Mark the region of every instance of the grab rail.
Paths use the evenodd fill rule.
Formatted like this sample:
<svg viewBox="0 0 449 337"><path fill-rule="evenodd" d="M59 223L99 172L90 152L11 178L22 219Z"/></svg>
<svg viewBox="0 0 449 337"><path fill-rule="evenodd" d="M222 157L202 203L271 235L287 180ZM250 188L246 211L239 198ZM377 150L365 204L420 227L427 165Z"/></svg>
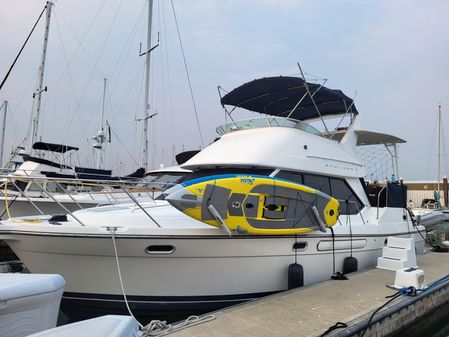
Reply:
<svg viewBox="0 0 449 337"><path fill-rule="evenodd" d="M81 181L80 179L66 178L59 178L37 177L30 176L25 173L25 175L0 175L0 186L4 187L3 196L6 204L5 209L9 211L9 204L13 198L17 204L16 197L23 197L22 202L28 202L36 211L31 211L29 215L37 214L44 215L49 210L44 211L40 207L40 200L52 203L61 209L64 213L68 214L81 225L86 226L77 216L73 214L73 210L68 208L67 202L81 209L86 208L82 201L88 201L90 206L94 207L96 201L98 205L103 204L135 203L159 228L160 226L158 223L146 210L141 204L142 200L137 200L135 196L144 197L151 201L155 202L154 198L154 194L157 190L162 192L162 188L175 185L177 183L142 181L107 180L89 181ZM84 192L87 188L91 189L96 186L101 191L89 192ZM49 191L49 184L56 187ZM34 186L34 190L29 190L30 186ZM161 189L156 187L161 185ZM41 194L36 197L36 193ZM22 212L21 216L26 216ZM14 214L8 217L14 217Z"/></svg>
<svg viewBox="0 0 449 337"><path fill-rule="evenodd" d="M387 188L386 187L385 185L379 192L378 194L377 201L377 211L376 220L380 219L379 218L380 197L383 190Z"/></svg>

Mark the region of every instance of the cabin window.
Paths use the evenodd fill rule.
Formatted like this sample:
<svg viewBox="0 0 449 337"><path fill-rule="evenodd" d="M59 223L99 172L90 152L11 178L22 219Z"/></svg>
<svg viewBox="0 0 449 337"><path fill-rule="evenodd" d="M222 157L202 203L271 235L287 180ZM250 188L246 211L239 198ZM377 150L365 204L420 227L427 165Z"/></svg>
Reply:
<svg viewBox="0 0 449 337"><path fill-rule="evenodd" d="M278 178L279 178L295 182L301 184L303 184L303 175L299 173L285 171L281 171L275 176Z"/></svg>
<svg viewBox="0 0 449 337"><path fill-rule="evenodd" d="M169 188L173 186L181 180L185 175L185 173L163 173L165 174L160 174L154 177L155 178L152 177L148 178L149 179L151 179L148 183L144 184L145 186L155 190L164 191ZM144 180L147 180L146 176Z"/></svg>
<svg viewBox="0 0 449 337"><path fill-rule="evenodd" d="M273 169L248 168L240 168L222 167L224 168L206 169L201 169L186 175L181 181L182 182L204 177L217 175L230 174L234 174L243 175L247 174L250 175L254 175L269 176L273 171Z"/></svg>
<svg viewBox="0 0 449 337"><path fill-rule="evenodd" d="M46 184L46 190L53 193L65 193L64 187L65 188L67 188L67 185L65 184L51 183L50 182Z"/></svg>
<svg viewBox="0 0 449 337"><path fill-rule="evenodd" d="M41 192L42 188L43 189L40 185L38 187L37 183L31 183L28 188L28 191L37 192Z"/></svg>
<svg viewBox="0 0 449 337"><path fill-rule="evenodd" d="M309 174L304 174L304 185L311 187L320 191L321 191L326 194L331 195L330 185L329 182L329 178L324 176L313 175Z"/></svg>
<svg viewBox="0 0 449 337"><path fill-rule="evenodd" d="M350 188L344 179L330 178L331 191L331 195L340 202L340 214L357 214L362 207L362 204ZM348 203L345 203L347 199Z"/></svg>
<svg viewBox="0 0 449 337"><path fill-rule="evenodd" d="M293 181L318 190L335 198L340 202L340 214L356 214L363 208L363 204L361 202L344 179L315 175L304 173L302 174L297 172L285 171L281 171L275 176L279 178ZM349 205L345 204L348 199Z"/></svg>

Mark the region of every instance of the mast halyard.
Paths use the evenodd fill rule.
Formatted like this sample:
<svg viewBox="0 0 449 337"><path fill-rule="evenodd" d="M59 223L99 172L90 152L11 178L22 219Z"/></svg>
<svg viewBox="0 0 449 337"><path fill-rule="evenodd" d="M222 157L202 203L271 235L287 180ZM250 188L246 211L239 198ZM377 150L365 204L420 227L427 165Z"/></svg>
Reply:
<svg viewBox="0 0 449 337"><path fill-rule="evenodd" d="M141 161L140 166L144 168L146 172L148 169L148 160L149 156L148 151L149 146L148 143L148 121L150 117L149 110L149 92L150 70L150 63L151 41L152 16L153 0L149 0L148 7L148 17L147 36L147 40L146 51L144 54L146 59L145 66L145 79L144 108L142 122L142 148Z"/></svg>
<svg viewBox="0 0 449 337"><path fill-rule="evenodd" d="M38 138L38 130L39 122L41 107L41 98L42 92L47 90L47 87L43 88L43 84L45 67L47 50L49 32L51 15L52 8L53 2L47 0L46 11L46 20L45 31L41 61L39 69L38 85L36 90L33 94L33 99L37 99L36 105L33 113L31 123L31 133L29 136L29 141L28 148L31 154L33 153L32 147L34 143Z"/></svg>

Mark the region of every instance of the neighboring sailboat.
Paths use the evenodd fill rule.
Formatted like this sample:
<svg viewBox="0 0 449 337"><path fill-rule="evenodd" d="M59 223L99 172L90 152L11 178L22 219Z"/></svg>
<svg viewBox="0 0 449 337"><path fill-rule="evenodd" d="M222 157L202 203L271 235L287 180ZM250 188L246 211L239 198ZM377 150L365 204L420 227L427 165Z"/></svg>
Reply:
<svg viewBox="0 0 449 337"><path fill-rule="evenodd" d="M414 207L411 209L414 215L421 218L422 220L426 221L426 218L435 217L436 214L444 221L449 221L449 210L447 207L448 200L445 200L446 205L445 203L444 207L441 203L441 181L440 183L441 175L441 158L443 155L441 149L442 145L443 127L441 109L441 103L438 106L438 146L437 175L436 190L433 191L433 198L427 198L422 200L420 207ZM444 217L440 217L439 212L443 213Z"/></svg>
<svg viewBox="0 0 449 337"><path fill-rule="evenodd" d="M119 177L112 175L112 170L104 169L104 150L105 146L104 115L106 87L106 79L104 80L103 99L100 130L95 138L94 147L97 151L96 156L96 168L78 167L68 163L66 153L71 153L79 149L73 146L37 141L41 108L41 95L48 90L44 85L44 80L50 24L53 1L47 1L45 8L45 15L46 19L43 45L37 87L33 95L34 100L30 134L27 137L27 145L18 152L23 161L18 166L12 174L3 180L2 188L3 194L0 198L0 218L6 216L22 216L40 214L57 214L63 212L92 207L102 204L109 204L118 202L124 198L129 201L128 197L120 190L115 190L118 181L125 185L132 181L138 181L144 176L145 170L141 168L126 176ZM108 181L115 181L115 185L109 186ZM29 177L38 178L32 182ZM45 178L53 179L46 182ZM60 182L66 178L68 181Z"/></svg>

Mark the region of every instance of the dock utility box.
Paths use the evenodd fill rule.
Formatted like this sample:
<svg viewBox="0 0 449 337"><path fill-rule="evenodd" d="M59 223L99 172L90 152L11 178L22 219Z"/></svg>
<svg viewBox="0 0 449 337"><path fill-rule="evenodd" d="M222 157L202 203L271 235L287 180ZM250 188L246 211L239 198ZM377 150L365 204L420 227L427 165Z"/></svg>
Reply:
<svg viewBox="0 0 449 337"><path fill-rule="evenodd" d="M8 273L0 273L0 337L16 337L27 336L34 333L55 327L57 322L59 307L65 284L64 278L59 275Z"/></svg>
<svg viewBox="0 0 449 337"><path fill-rule="evenodd" d="M140 336L138 323L132 316L111 315L107 315L57 327L49 330L34 334L28 337L79 337L84 336L107 337L136 337Z"/></svg>

